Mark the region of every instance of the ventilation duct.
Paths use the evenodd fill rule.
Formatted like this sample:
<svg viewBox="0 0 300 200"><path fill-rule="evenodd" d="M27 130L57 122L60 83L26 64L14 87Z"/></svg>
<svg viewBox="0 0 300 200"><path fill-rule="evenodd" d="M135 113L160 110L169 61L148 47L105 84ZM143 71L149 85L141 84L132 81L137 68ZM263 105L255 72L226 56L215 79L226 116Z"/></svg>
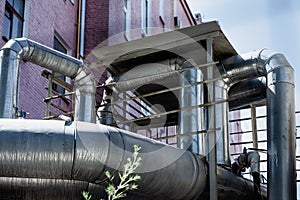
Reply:
<svg viewBox="0 0 300 200"><path fill-rule="evenodd" d="M230 85L240 81L251 79L256 77L265 76L267 81L266 98L267 96L267 123L268 155L268 198L274 200L296 199L296 160L295 149L296 145L295 112L294 77L294 71L285 57L281 54L266 50L255 52L242 56L235 56L224 61L222 67L220 67L225 82Z"/></svg>
<svg viewBox="0 0 300 200"><path fill-rule="evenodd" d="M16 39L9 40L6 44L0 51L0 80L1 78L0 87L0 118L15 118L16 109L18 106L19 76L19 64L20 60L28 61L61 74L75 79L75 101L76 106L75 111L75 120L90 122L95 122L95 91L94 78L91 72L83 63L83 62L72 57L35 42L24 38Z"/></svg>
<svg viewBox="0 0 300 200"><path fill-rule="evenodd" d="M0 119L0 157L1 161L0 172L0 195L7 194L13 199L71 199L81 199L80 191L90 191L93 196L103 194L103 186L107 185L104 173L107 169L114 174L121 170L128 157L132 155L133 145L137 144L142 147L139 155L143 158L142 164L137 171L143 178L138 182L139 188L136 193L130 193L128 199L159 199L163 200L180 199L188 200L197 199L207 199L208 179L208 167L206 162L202 157L187 151L177 149L162 143L122 130L107 126L81 122L68 123L65 125L63 121L22 120L18 119ZM242 200L251 199L253 192L252 182L236 176L226 169L219 167L218 172L219 191L220 199L228 198ZM15 129L17 123L19 128ZM266 191L263 188L264 196Z"/></svg>

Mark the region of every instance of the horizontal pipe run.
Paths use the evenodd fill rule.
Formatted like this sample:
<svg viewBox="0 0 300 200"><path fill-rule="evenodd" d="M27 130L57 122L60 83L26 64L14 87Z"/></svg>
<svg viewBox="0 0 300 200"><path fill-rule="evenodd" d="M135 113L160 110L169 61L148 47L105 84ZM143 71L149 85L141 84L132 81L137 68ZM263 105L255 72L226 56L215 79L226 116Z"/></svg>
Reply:
<svg viewBox="0 0 300 200"><path fill-rule="evenodd" d="M138 144L141 148L140 155L142 159L142 164L136 172L140 174L142 178L138 183L137 195L128 194L138 198L139 194L143 194L142 199L157 199L161 200L182 199L205 199L208 177L207 164L203 158L190 152L180 150L135 134L122 130L106 126L81 122L66 123L62 121L53 121L5 119L0 119L0 188L1 194L19 194L21 199L41 199L42 193L50 194L43 199L51 199L55 190L60 196L56 199L80 199L82 196L66 196L71 192L77 194L82 188L90 192L90 187L105 187L105 177L104 172L108 170L113 174L121 170L128 157L132 155L133 144ZM229 170L218 168L218 176L220 196L224 199L231 195L240 200L248 200L253 192L251 182L233 175ZM181 188L175 191L174 188Z"/></svg>
<svg viewBox="0 0 300 200"><path fill-rule="evenodd" d="M257 104L255 103L266 101L266 84L265 79L261 78L262 79L253 79L239 82L231 86L228 92L229 99L233 99L229 101L229 109L231 110L240 109L246 106L250 106L252 104Z"/></svg>
<svg viewBox="0 0 300 200"><path fill-rule="evenodd" d="M107 84L97 86L100 87L117 87L121 88L126 91L131 89L130 88L129 85L134 85L132 86L136 87L136 84L128 83L129 82L135 82L143 85L149 83L156 82L153 80L158 80L175 75L176 75L183 72L192 70L197 69L199 69L213 65L219 64L219 62L213 62L204 64L201 65L193 66L185 68L175 69L170 67L170 69L164 72L155 70L151 71L147 76L139 74L136 76L134 76L138 78L130 78L130 80L126 80L125 78L122 78L115 82L111 82ZM122 77L122 75L119 76Z"/></svg>
<svg viewBox="0 0 300 200"><path fill-rule="evenodd" d="M205 84L205 83L209 83L217 81L222 80L222 78L216 78L214 79L213 79L201 81L194 83L190 83L187 85L179 86L177 87L173 87L162 90L157 91L145 94L127 98L114 101L110 104L112 105L123 102L127 102L132 100L139 99L156 95L166 93L172 91L180 90L181 89L191 87L198 85ZM104 106L108 104L103 104L100 106Z"/></svg>
<svg viewBox="0 0 300 200"><path fill-rule="evenodd" d="M100 184L105 182L106 178L104 173L107 169L113 173L121 169L127 159L132 153L133 145L137 144L142 147L140 154L143 160L142 165L136 173L141 173L142 179L138 184L142 193L152 196L159 196L163 199L193 199L199 195L204 189L206 184L206 166L201 157L198 157L189 152L181 151L158 142L121 130L106 126L80 122L74 122L70 125L65 125L63 121L9 120L0 120L0 155L1 160L0 173L0 177L9 177L74 180ZM180 191L174 193L173 187L181 187ZM188 168L192 169L182 175L180 172ZM169 180L171 184L165 184L165 180ZM16 128L16 124L23 128Z"/></svg>

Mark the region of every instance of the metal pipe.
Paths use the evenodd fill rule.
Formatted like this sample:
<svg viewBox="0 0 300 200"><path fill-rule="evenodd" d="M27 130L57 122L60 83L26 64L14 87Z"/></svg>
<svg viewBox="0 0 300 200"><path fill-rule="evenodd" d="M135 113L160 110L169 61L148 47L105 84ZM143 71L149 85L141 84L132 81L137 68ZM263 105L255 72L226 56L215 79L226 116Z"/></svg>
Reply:
<svg viewBox="0 0 300 200"><path fill-rule="evenodd" d="M265 102L266 100L266 81L264 77L259 78L251 79L239 82L231 86L228 91L229 101L229 109L232 110L240 109L248 106L248 107L252 104L256 104Z"/></svg>
<svg viewBox="0 0 300 200"><path fill-rule="evenodd" d="M226 59L222 61L222 65L219 65L219 69L221 73L221 75L226 78L224 78L225 83L230 87L233 84L238 82L256 77L264 76L266 74L266 70L264 66L260 65L257 65L259 61L259 59L252 55L252 53L251 52L246 54L234 56Z"/></svg>
<svg viewBox="0 0 300 200"><path fill-rule="evenodd" d="M196 132L204 129L201 125L202 117L205 117L200 113L203 113L203 109L196 106L202 105L204 101L201 101L203 92L200 87L196 85L188 87L183 87L200 81L203 81L203 77L201 71L197 69L190 69L192 70L185 71L181 73L181 78L180 80L182 88L180 91L180 108L187 108L193 106L197 107L193 109L189 110L184 110L179 112L178 133L177 144L180 149L184 149L198 154L200 153L200 149L204 141L200 144L200 139L201 135L179 136L183 134L192 132ZM181 66L181 68L190 67L194 65L193 61L187 61L184 62Z"/></svg>
<svg viewBox="0 0 300 200"><path fill-rule="evenodd" d="M45 46L31 40L24 38L17 39L13 39L8 41L4 47L0 51L0 76L1 80L0 85L1 90L0 93L0 118L15 118L15 110L18 106L18 100L17 96L19 89L19 64L20 60L25 60L72 78L75 78L75 91L76 97L75 120L90 122L95 122L95 90L94 77L92 73L83 63L83 62L72 57Z"/></svg>
<svg viewBox="0 0 300 200"><path fill-rule="evenodd" d="M132 155L132 148L135 143L142 147L139 155L143 158L141 165L136 172L143 178L138 182L139 188L135 193L128 193L133 199L157 199L161 200L182 199L210 199L202 197L208 195L208 167L203 157L167 145L129 132L111 127L77 121L68 123L61 121L56 121L5 119L0 119L0 157L1 161L0 172L0 186L1 195L10 194L16 200L15 194L21 199L67 199L81 199L80 195L69 195L71 191L77 194L83 190L90 191L95 198L99 197L96 192L104 194L103 188L106 179L104 172L108 170L114 175L121 170L128 157ZM251 181L234 176L229 170L218 167L219 194L221 199L225 199L232 194L232 199L246 200L250 199L253 192ZM143 194L140 198L138 194ZM173 188L181 188L176 190Z"/></svg>
<svg viewBox="0 0 300 200"><path fill-rule="evenodd" d="M260 76L267 76L267 130L268 144L268 198L274 200L296 199L296 158L295 153L296 141L295 116L294 71L287 60L282 54L276 53L267 50L263 50L249 55L245 57L237 56L224 61L225 66L221 70L222 74L230 75L230 78L226 80L228 84L232 84L240 80L243 80Z"/></svg>
<svg viewBox="0 0 300 200"><path fill-rule="evenodd" d="M86 7L86 0L81 0L81 9L80 18L81 16L80 21L81 21L80 24L80 50L79 52L81 57L84 57L84 47L85 31L85 23Z"/></svg>
<svg viewBox="0 0 300 200"><path fill-rule="evenodd" d="M114 76L115 85L111 83L106 85L109 87L111 85L114 92L123 92L131 90L131 91L135 90L141 86L163 80L169 77L176 76L178 76L179 72L176 69L183 64L184 60L182 59L167 59L169 60L164 60L159 63L151 64L153 63L136 66L127 72Z"/></svg>
<svg viewBox="0 0 300 200"><path fill-rule="evenodd" d="M216 127L220 127L222 129L218 131L216 131L216 138L217 158L217 163L229 166L231 165L229 149L230 143L229 139L228 122L229 124L228 115L229 110L228 107L228 103L226 100L228 99L227 86L222 80L220 80L215 82L215 100L218 101L224 101L224 103L216 104L215 106L216 114L215 118L216 122Z"/></svg>
<svg viewBox="0 0 300 200"><path fill-rule="evenodd" d="M108 170L112 173L117 173L122 167L132 153L132 149L133 145L137 144L142 147L140 154L143 160L142 165L136 172L141 174L142 180L138 182L140 192L152 197L155 196L166 197L166 199L194 199L202 193L206 185L207 176L206 165L202 158L194 155L190 152L177 149L141 136L125 131L102 125L80 122L74 122L66 126L63 121L41 121L35 120L35 124L30 120L22 120L2 119L0 122L0 156L1 160L0 177L10 177L31 178L84 181L90 183L103 184L106 179L104 172ZM177 192L172 189L175 187L181 187ZM17 123L22 128L16 128ZM170 183L166 185L166 179Z"/></svg>

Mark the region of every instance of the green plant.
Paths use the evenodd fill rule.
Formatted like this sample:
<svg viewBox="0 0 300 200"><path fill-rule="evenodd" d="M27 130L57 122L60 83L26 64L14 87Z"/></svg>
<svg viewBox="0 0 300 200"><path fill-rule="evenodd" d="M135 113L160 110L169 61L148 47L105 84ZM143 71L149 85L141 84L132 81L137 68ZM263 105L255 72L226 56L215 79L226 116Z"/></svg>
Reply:
<svg viewBox="0 0 300 200"><path fill-rule="evenodd" d="M83 196L85 200L91 200L91 196L92 197L89 193L90 192L83 191L82 193L82 197Z"/></svg>
<svg viewBox="0 0 300 200"><path fill-rule="evenodd" d="M120 181L118 185L114 185L114 179L115 177L108 171L104 172L109 181L110 182L105 190L108 196L108 200L112 200L119 199L125 197L126 197L126 192L137 189L139 187L136 183L136 181L140 180L142 176L135 174L134 174L136 169L140 166L142 158L138 156L141 147L134 145L133 147L134 151L132 157L127 158L127 163L125 163L123 167L123 171L118 173L118 174ZM90 194L87 192L83 192L82 194L85 200L90 200L91 198Z"/></svg>

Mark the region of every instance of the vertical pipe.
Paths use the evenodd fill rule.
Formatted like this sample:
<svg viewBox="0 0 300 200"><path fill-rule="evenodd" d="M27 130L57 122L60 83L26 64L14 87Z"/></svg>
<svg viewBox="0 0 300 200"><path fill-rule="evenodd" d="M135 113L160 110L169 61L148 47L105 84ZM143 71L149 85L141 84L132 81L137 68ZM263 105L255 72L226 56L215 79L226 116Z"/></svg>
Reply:
<svg viewBox="0 0 300 200"><path fill-rule="evenodd" d="M228 122L228 113L229 111L227 102L219 104L215 104L216 114L215 118L216 120L216 128L220 128L221 130L216 131L216 136L217 156L217 163L229 166L231 165L230 159L229 146ZM228 96L226 86L223 80L220 80L215 83L215 100L218 101L226 100Z"/></svg>
<svg viewBox="0 0 300 200"><path fill-rule="evenodd" d="M86 6L86 0L81 0L81 12L80 17L81 15L80 30L80 52L79 52L81 57L84 57L84 45L85 33L84 35L85 31L85 22Z"/></svg>
<svg viewBox="0 0 300 200"><path fill-rule="evenodd" d="M267 111L268 163L268 199L273 200L296 200L296 139L295 116L294 72L289 63L283 55L266 50L262 50L253 54L249 54L245 57L237 56L225 60L228 64L223 66L223 74L228 84L232 84L236 82L260 76L267 76Z"/></svg>
<svg viewBox="0 0 300 200"><path fill-rule="evenodd" d="M16 111L18 99L18 81L10 81L13 80L18 80L19 68L18 60L13 58L17 58L17 54L16 52L9 49L5 49L1 51L0 52L0 56L1 60L0 67L0 90L2 91L0 97L0 118L16 118Z"/></svg>
<svg viewBox="0 0 300 200"><path fill-rule="evenodd" d="M201 95L201 91L198 91L199 87L197 85L186 87L186 85L193 84L197 82L198 76L198 70L196 69L186 70L181 73L182 76L181 81L181 85L182 87L180 91L180 103L181 109L196 106L198 105L199 92ZM199 118L199 108L195 108L190 110L184 110L179 113L179 125L178 129L179 131L179 135L182 134L196 132L200 130L200 124L201 120ZM178 137L177 145L181 149L186 149L191 152L199 154L199 134L195 134L191 136L182 136ZM193 65L188 60L182 64L181 68L191 67Z"/></svg>
<svg viewBox="0 0 300 200"><path fill-rule="evenodd" d="M77 33L76 48L76 58L79 59L80 57L80 49L81 51L80 47L81 49L80 45L81 33L81 7L82 3L81 0L78 0L78 4L77 17Z"/></svg>
<svg viewBox="0 0 300 200"><path fill-rule="evenodd" d="M218 200L217 180L216 149L216 118L215 120L216 114L215 105L212 105L208 107L208 125L207 129L210 130L214 130L208 133L208 144L209 150L208 154L209 170L209 180L210 196L210 200ZM207 63L211 63L213 60L213 39L208 39L206 40L207 44ZM208 94L208 101L213 102L215 101L215 82L212 82L207 84ZM210 66L207 70L207 79L209 80L214 78L214 66Z"/></svg>
<svg viewBox="0 0 300 200"><path fill-rule="evenodd" d="M94 80L94 77L92 73L89 68L83 67L79 68L79 69L74 81L75 95L75 120L80 121L95 123L96 123L96 113L95 98L96 88Z"/></svg>
<svg viewBox="0 0 300 200"><path fill-rule="evenodd" d="M268 134L267 132L268 142L268 199L273 200L296 200L296 157L295 153L296 143L295 115L294 88L294 79L293 70L287 63L289 62L281 62L286 59L280 55L274 55L280 57L275 61L276 66L268 71L268 84L267 95L268 105L267 112L268 116L267 120ZM285 67L277 67L281 65Z"/></svg>

